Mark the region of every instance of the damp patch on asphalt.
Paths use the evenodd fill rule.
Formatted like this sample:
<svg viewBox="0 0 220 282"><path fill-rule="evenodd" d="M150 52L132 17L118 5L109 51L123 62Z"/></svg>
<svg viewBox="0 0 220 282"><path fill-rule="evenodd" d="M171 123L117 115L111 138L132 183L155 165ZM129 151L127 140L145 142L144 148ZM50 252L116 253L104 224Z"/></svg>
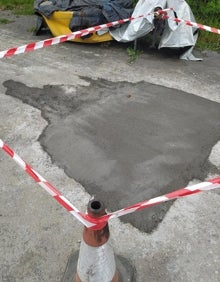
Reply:
<svg viewBox="0 0 220 282"><path fill-rule="evenodd" d="M113 82L102 79L94 80L82 77L88 86L72 85L46 85L42 88L29 87L22 83L11 80L5 81L6 94L19 99L25 103L41 110L42 116L48 121L48 125L39 137L39 141L54 163L65 170L66 174L82 184L88 192L104 202L109 211L114 211L143 200L162 195L185 186L193 179L203 180L209 172L216 172L217 168L208 162L208 158L212 148L220 139L220 104L208 100L185 92L148 83L143 81L138 83L120 82ZM121 221L128 222L145 232L152 232L163 219L172 202L169 202L121 217Z"/></svg>

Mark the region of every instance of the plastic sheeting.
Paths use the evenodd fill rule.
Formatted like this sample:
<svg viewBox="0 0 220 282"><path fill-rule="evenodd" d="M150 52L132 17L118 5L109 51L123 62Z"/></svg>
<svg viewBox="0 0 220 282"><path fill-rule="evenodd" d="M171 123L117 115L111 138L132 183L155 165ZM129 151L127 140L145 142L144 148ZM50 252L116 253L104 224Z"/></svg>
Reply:
<svg viewBox="0 0 220 282"><path fill-rule="evenodd" d="M185 0L139 0L133 12L132 17L137 17L144 14L144 17L134 20L125 25L118 28L110 31L111 34L114 39L121 42L127 42L135 40L146 35L150 32L155 29L154 18L153 12L156 7L160 7L161 9L168 8L173 8L175 12L171 11L167 12L169 17L173 18L177 16L178 18L195 22L195 19L190 7ZM173 48L175 49L184 47L188 47L187 51L183 53L180 57L180 59L189 60L202 60L193 56L192 51L196 43L198 35L197 29L186 25L185 23L177 23L171 19L167 19L165 25L164 29L161 36L158 48Z"/></svg>
<svg viewBox="0 0 220 282"><path fill-rule="evenodd" d="M149 13L153 13L155 7L161 7L161 9L165 8L166 4L166 0L139 0L135 7L134 11L133 12L132 17L137 17L141 15L144 15L144 17L137 19L136 19L132 21L127 24L122 25L121 27L110 31L111 34L114 39L121 42L128 42L144 36L150 32L154 29L153 18L154 20L154 15Z"/></svg>

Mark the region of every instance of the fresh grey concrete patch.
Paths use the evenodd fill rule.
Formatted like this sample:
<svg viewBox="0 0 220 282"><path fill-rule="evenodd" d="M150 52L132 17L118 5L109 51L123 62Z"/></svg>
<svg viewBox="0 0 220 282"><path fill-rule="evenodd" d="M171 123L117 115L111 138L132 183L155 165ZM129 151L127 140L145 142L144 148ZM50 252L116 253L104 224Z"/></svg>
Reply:
<svg viewBox="0 0 220 282"><path fill-rule="evenodd" d="M220 169L220 161L219 157L220 153L220 140L212 149L212 151L209 157L210 162L214 164L214 165Z"/></svg>
<svg viewBox="0 0 220 282"><path fill-rule="evenodd" d="M109 210L116 210L137 202L155 197L185 186L193 179L204 179L210 171L216 172L217 168L209 162L208 158L212 148L220 138L220 105L216 103L182 91L155 85L145 82L141 82L133 84L128 82L112 82L102 79L95 80L84 78L91 85L85 86L59 86L47 85L42 88L28 87L22 83L11 80L4 83L6 94L20 99L24 102L41 110L44 118L48 120L49 124L40 137L40 142L56 164L64 169L67 174L82 184L90 194L95 195L106 204ZM121 219L146 232L151 232L161 222L172 203L170 202L149 209L122 217Z"/></svg>

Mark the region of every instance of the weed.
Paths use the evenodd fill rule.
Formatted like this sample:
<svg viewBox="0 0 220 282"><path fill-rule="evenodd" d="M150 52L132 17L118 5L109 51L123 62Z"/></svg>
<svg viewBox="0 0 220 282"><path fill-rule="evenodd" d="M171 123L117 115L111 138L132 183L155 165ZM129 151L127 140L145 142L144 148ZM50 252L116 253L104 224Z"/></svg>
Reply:
<svg viewBox="0 0 220 282"><path fill-rule="evenodd" d="M7 24L11 22L10 20L4 18L0 18L0 24Z"/></svg>
<svg viewBox="0 0 220 282"><path fill-rule="evenodd" d="M135 60L139 57L142 52L139 50L135 49L131 47L128 47L126 50L129 58L128 59L128 63L130 64L134 63Z"/></svg>

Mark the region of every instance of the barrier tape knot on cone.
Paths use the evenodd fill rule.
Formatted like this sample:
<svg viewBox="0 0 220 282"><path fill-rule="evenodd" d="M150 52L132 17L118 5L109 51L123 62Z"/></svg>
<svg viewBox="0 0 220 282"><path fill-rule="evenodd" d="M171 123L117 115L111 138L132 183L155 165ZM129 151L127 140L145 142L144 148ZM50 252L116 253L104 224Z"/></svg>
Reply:
<svg viewBox="0 0 220 282"><path fill-rule="evenodd" d="M140 202L111 213L106 214L98 218L92 217L88 214L84 214L81 212L72 204L51 184L47 181L28 164L23 160L6 144L0 139L0 148L6 153L31 177L48 193L61 205L69 212L88 228L95 230L102 228L109 219L115 218L144 209L150 207L160 204L164 202L187 196L211 190L220 188L220 177L212 179L190 186L180 189L164 195Z"/></svg>
<svg viewBox="0 0 220 282"><path fill-rule="evenodd" d="M109 243L109 239L110 235L108 223L106 221L105 224L97 230L93 230L86 227L84 227L83 234L83 238L81 243L80 248L77 266L77 272L75 278L75 282L118 282L119 274L116 268L115 258L112 247ZM93 199L89 202L87 212L90 218L98 218L106 214L105 209L103 203L97 200Z"/></svg>

